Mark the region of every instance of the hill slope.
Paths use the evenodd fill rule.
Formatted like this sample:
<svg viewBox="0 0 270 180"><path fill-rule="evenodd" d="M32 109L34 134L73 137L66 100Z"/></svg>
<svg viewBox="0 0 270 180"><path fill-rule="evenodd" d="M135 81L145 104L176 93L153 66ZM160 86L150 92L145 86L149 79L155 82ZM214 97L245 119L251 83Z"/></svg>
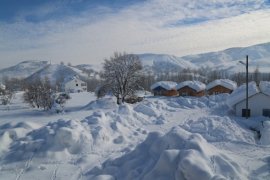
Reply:
<svg viewBox="0 0 270 180"><path fill-rule="evenodd" d="M46 77L48 77L53 85L54 84L59 80L62 81L66 78L76 76L78 76L83 79L83 78L87 76L80 70L76 68L68 66L57 64L51 64L38 71L34 73L25 80L30 81L32 81L37 78L40 78L44 79Z"/></svg>
<svg viewBox="0 0 270 180"><path fill-rule="evenodd" d="M0 81L3 77L16 78L25 78L36 72L41 69L47 66L48 65L48 61L36 61L33 60L29 61L24 61L14 66L0 70Z"/></svg>
<svg viewBox="0 0 270 180"><path fill-rule="evenodd" d="M224 70L230 73L242 72L244 68L238 61L245 61L246 55L249 55L249 65L250 71L254 71L257 66L261 72L269 72L270 68L270 43L265 43L246 47L231 48L222 51L205 53L180 57L170 55L162 54L138 54L147 73L148 71L152 72L157 73L169 71L170 72L176 72L182 69L190 68L191 69L196 69L202 67L206 67L218 70Z"/></svg>

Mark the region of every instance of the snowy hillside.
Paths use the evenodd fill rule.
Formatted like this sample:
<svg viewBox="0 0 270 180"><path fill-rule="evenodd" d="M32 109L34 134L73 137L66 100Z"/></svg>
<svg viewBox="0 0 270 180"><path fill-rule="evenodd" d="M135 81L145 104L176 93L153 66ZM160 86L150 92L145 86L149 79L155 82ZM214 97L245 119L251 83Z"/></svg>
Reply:
<svg viewBox="0 0 270 180"><path fill-rule="evenodd" d="M63 80L64 78L73 77L73 76L86 77L87 75L85 74L80 70L74 67L66 66L67 65L54 64L50 64L44 68L34 73L25 80L32 82L34 79L39 77L43 79L46 77L48 77L53 84L58 80L64 81Z"/></svg>
<svg viewBox="0 0 270 180"><path fill-rule="evenodd" d="M246 62L245 61L246 57L247 54L249 57L249 66L251 71L255 69L258 66L261 72L269 72L270 66L270 43L264 43L266 44L262 44L246 47L240 48L233 48L227 49L223 51L206 53L202 54L185 56L183 57L182 58L194 64L198 67L202 67L203 66L217 69L221 69L226 70L230 72L241 72L241 69L243 69L242 65L237 62L242 61Z"/></svg>
<svg viewBox="0 0 270 180"><path fill-rule="evenodd" d="M250 71L254 71L254 70L258 65L260 72L269 72L270 66L270 43L264 43L266 44L261 44L248 47L240 48L232 48L221 51L216 52L202 53L204 54L191 55L180 57L162 54L139 54L140 59L141 59L146 71L157 72L164 72L168 71L172 72L174 71L178 71L182 69L187 68L195 69L201 67L206 67L211 68L217 70L224 70L230 73L239 72L243 72L243 65L239 64L240 60L245 62L246 55L249 55L249 63Z"/></svg>
<svg viewBox="0 0 270 180"><path fill-rule="evenodd" d="M24 61L14 66L0 70L0 79L1 81L2 77L17 78L25 78L36 72L41 69L47 66L48 64L48 62L46 61Z"/></svg>
<svg viewBox="0 0 270 180"><path fill-rule="evenodd" d="M256 180L269 179L270 175L269 168L269 160L270 142L268 137L270 133L268 121L262 126L261 120L268 119L261 117L247 120L233 116L225 103L228 95L220 95L200 98L184 97L146 97L142 102L135 104L116 105L115 99L109 96L96 100L93 93L71 93L71 99L66 106L66 112L62 114L41 111L29 108L21 99L22 93L16 94L8 111L6 106L0 105L0 179L18 179L22 180L33 179L56 179L85 180L89 179L98 180L116 179L121 180L132 179L139 180L143 179L148 180L155 179L178 180L187 179L191 180L228 179L244 180L249 179ZM261 140L255 131L249 129L261 130Z"/></svg>
<svg viewBox="0 0 270 180"><path fill-rule="evenodd" d="M177 57L172 55L160 54L137 54L141 60L143 65L144 71L146 74L151 73L174 72L178 72L183 69L197 69L201 67L206 67L215 70L223 70L229 73L241 72L245 72L245 67L239 63L240 60L245 62L246 55L249 55L249 66L250 72L254 71L257 66L260 72L269 72L270 66L270 43L264 43L266 44L261 44L243 48L231 48L223 51L215 52L203 53L205 54L190 55L182 57ZM84 64L73 66L72 67L63 65L52 65L47 68L48 62L44 61L25 61L9 68L4 69L0 70L0 80L2 76L15 77L27 77L36 73L35 75L42 76L54 77L54 80L58 78L62 74L70 75L78 74L81 76L87 76L87 74L83 73L83 70L93 70L93 73L98 72L102 69L102 64L98 65Z"/></svg>
<svg viewBox="0 0 270 180"><path fill-rule="evenodd" d="M186 69L186 68L195 69L196 67L197 66L181 58L175 56L162 54L140 54L138 55L141 60L145 71L148 72L153 72L157 73L164 72L179 72L179 70Z"/></svg>

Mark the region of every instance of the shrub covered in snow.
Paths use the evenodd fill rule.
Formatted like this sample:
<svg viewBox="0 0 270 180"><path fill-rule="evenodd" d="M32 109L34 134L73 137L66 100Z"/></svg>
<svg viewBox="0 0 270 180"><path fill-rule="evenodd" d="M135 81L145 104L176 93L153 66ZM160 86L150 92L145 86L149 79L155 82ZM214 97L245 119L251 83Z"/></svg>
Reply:
<svg viewBox="0 0 270 180"><path fill-rule="evenodd" d="M70 95L66 93L58 93L60 94L55 94L54 97L55 100L54 101L53 109L58 113L63 112L64 110L64 106L67 101L67 100L71 99Z"/></svg>

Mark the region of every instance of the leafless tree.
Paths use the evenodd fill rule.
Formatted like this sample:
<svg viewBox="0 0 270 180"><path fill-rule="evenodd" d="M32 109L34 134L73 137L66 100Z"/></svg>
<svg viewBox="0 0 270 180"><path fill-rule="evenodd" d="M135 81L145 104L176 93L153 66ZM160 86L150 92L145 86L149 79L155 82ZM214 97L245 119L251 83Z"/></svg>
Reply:
<svg viewBox="0 0 270 180"><path fill-rule="evenodd" d="M11 101L13 95L13 91L10 90L3 86L4 87L0 87L0 100L2 105L8 105Z"/></svg>
<svg viewBox="0 0 270 180"><path fill-rule="evenodd" d="M257 66L253 73L253 80L257 83L255 84L259 85L261 79L261 75L259 69L259 67Z"/></svg>
<svg viewBox="0 0 270 180"><path fill-rule="evenodd" d="M122 53L124 54L115 52L113 56L109 59L105 59L105 62L103 66L103 71L101 74L101 76L109 87L109 89L112 93L117 99L117 104L120 104L125 101L125 97L133 94L135 90L139 88L139 83L140 77L138 73L142 68L141 61L140 61L138 56L130 54Z"/></svg>
<svg viewBox="0 0 270 180"><path fill-rule="evenodd" d="M29 103L32 107L43 108L44 110L48 110L51 109L52 106L54 101L53 94L54 94L51 87L50 82L48 78L43 79L45 80L39 79L37 79L33 82L29 82L26 86L26 91L24 94L24 98L25 102Z"/></svg>

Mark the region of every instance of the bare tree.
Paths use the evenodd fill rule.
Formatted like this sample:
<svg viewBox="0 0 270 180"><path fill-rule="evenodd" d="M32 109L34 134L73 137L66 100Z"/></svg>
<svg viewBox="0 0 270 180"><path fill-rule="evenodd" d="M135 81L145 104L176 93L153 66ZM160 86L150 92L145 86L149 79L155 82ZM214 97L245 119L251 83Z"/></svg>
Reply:
<svg viewBox="0 0 270 180"><path fill-rule="evenodd" d="M54 97L53 96L54 94L51 87L50 82L48 78L43 79L45 80L37 79L33 82L27 84L26 87L26 91L24 94L24 98L25 102L29 103L32 107L43 108L44 110L48 110L51 109L54 101Z"/></svg>
<svg viewBox="0 0 270 180"><path fill-rule="evenodd" d="M253 80L257 83L255 84L259 85L261 78L260 71L259 73L259 68L258 65L254 71L253 76Z"/></svg>
<svg viewBox="0 0 270 180"><path fill-rule="evenodd" d="M8 105L11 101L13 95L13 91L10 90L5 87L6 86L1 85L0 88L0 100L2 105Z"/></svg>
<svg viewBox="0 0 270 180"><path fill-rule="evenodd" d="M123 54L115 52L113 56L109 59L105 59L105 62L103 66L103 71L101 74L101 76L109 87L109 89L112 93L117 99L117 104L120 104L125 101L125 97L133 94L135 90L139 88L139 81L140 79L138 73L142 68L141 61L140 61L138 56L130 54L123 53Z"/></svg>

